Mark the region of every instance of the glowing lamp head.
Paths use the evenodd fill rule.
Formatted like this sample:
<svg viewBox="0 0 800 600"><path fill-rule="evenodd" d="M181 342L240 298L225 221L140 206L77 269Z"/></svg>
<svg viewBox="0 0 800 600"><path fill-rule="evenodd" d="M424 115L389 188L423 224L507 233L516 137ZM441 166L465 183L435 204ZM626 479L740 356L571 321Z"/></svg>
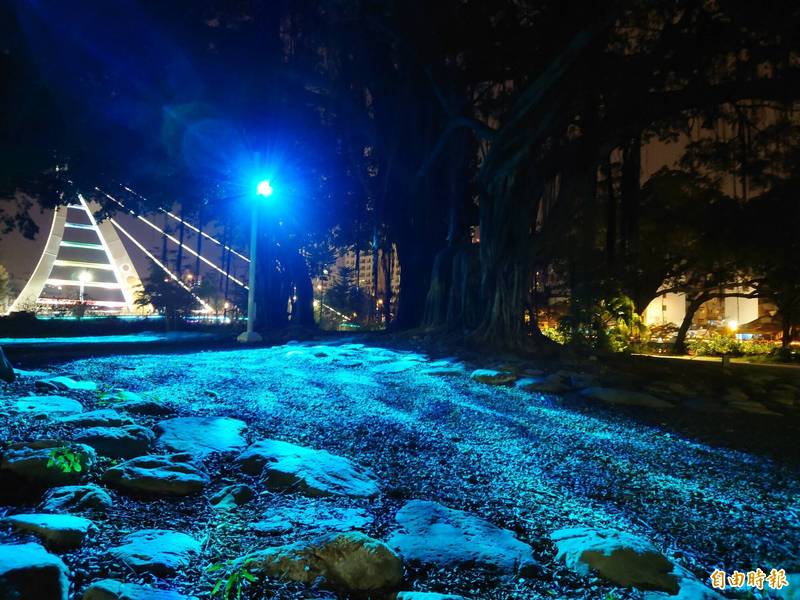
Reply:
<svg viewBox="0 0 800 600"><path fill-rule="evenodd" d="M271 196L273 192L273 188L270 184L269 180L262 180L257 184L256 192L258 196L267 197Z"/></svg>
<svg viewBox="0 0 800 600"><path fill-rule="evenodd" d="M738 322L735 320L728 320L727 325L728 329L733 332L736 332L738 328Z"/></svg>
<svg viewBox="0 0 800 600"><path fill-rule="evenodd" d="M84 271L79 274L78 278L81 283L85 283L91 281L92 279L91 275L88 271Z"/></svg>

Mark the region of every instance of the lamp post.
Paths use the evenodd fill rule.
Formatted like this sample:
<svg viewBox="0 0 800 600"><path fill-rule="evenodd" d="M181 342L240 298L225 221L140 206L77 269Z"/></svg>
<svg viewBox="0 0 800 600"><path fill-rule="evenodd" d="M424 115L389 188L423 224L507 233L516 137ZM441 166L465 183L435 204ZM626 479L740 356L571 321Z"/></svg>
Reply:
<svg viewBox="0 0 800 600"><path fill-rule="evenodd" d="M262 341L262 337L254 330L254 325L256 317L255 288L257 265L258 210L258 203L254 201L252 210L251 225L250 258L249 269L249 280L247 316L247 326L246 331L242 333L237 337L237 341L243 343L252 343ZM266 198L272 195L273 190L268 180L263 180L258 183L256 190L256 196Z"/></svg>
<svg viewBox="0 0 800 600"><path fill-rule="evenodd" d="M84 303L84 292L85 284L92 280L90 273L86 271L82 271L79 275L78 279L79 281L79 301Z"/></svg>

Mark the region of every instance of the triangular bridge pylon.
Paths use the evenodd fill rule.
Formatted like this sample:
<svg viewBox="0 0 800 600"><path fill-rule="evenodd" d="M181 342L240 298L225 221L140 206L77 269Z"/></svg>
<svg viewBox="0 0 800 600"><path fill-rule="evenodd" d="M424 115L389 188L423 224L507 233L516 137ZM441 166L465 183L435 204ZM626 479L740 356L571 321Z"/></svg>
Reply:
<svg viewBox="0 0 800 600"><path fill-rule="evenodd" d="M23 289L12 305L10 311L37 311L47 308L55 310L82 302L93 311L114 314L140 314L149 310L135 307L136 292L143 289L141 280L129 256L112 223L108 220L98 223L94 216L101 206L78 193L76 202L56 208L51 227L43 252L33 273Z"/></svg>

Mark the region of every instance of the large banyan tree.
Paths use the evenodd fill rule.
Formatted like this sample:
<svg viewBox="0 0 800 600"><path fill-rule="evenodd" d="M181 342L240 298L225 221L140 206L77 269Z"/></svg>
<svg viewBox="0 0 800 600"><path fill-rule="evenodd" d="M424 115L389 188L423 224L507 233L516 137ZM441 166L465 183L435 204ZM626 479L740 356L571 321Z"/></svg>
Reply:
<svg viewBox="0 0 800 600"><path fill-rule="evenodd" d="M428 299L427 326L457 328L482 341L506 345L538 345L532 296L538 269L559 263L574 310L593 305L604 293L625 293L641 311L658 291L676 264L652 264L649 249L658 240L642 238L642 146L655 139L672 139L719 120L725 107L768 103L790 107L800 93L798 32L790 25L798 19L798 6L777 2L768 10L743 2L609 2L599 13L563 14L566 25L554 28L546 16L569 10L554 6L531 10L531 32L550 43L540 43L547 60L538 60L540 70L493 82L494 89L511 90L512 102L487 110L476 100L442 129L444 137L463 125L485 140L474 177L480 229L479 261L464 259L471 249L446 247L437 259ZM494 131L471 125L467 117L480 119ZM514 2L506 10L521 10L522 3ZM659 236L669 237L667 223Z"/></svg>

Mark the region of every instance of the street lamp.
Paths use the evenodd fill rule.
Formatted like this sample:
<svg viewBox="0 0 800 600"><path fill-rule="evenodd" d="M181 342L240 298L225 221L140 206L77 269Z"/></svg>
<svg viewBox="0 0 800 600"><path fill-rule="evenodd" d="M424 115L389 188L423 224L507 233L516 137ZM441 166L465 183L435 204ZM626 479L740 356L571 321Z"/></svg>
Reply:
<svg viewBox="0 0 800 600"><path fill-rule="evenodd" d="M237 341L244 343L252 343L262 341L262 337L253 330L256 316L255 287L257 267L258 207L258 203L254 201L252 210L249 273L248 303L247 314L247 329L237 337ZM256 196L264 198L271 197L273 190L269 180L261 180L256 187Z"/></svg>
<svg viewBox="0 0 800 600"><path fill-rule="evenodd" d="M84 301L84 289L86 283L92 280L91 274L87 271L83 271L78 275L79 285L79 301L82 302Z"/></svg>

